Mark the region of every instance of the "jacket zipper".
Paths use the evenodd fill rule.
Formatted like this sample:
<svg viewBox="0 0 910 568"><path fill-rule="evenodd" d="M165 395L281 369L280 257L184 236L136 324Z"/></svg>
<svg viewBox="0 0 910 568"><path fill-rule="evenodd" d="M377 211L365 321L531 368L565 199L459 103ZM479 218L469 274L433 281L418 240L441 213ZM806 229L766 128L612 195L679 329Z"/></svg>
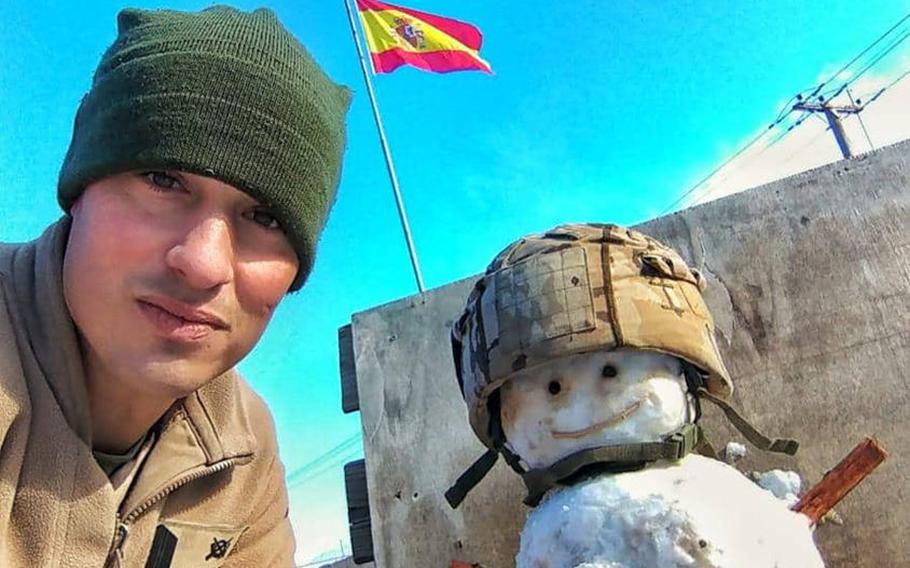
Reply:
<svg viewBox="0 0 910 568"><path fill-rule="evenodd" d="M116 517L116 526L105 566L119 566L122 559L122 549L129 532L130 526L137 518L154 505L169 494L182 486L205 476L217 473L244 461L244 459L236 457L224 460L213 465L190 473L179 478L169 484L135 508L125 517L121 518L119 512Z"/></svg>

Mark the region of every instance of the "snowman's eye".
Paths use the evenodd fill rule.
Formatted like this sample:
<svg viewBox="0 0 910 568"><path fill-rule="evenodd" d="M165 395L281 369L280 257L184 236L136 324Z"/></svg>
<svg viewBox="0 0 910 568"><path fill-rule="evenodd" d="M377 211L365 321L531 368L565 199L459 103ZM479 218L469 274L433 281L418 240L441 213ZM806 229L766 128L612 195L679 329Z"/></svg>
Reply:
<svg viewBox="0 0 910 568"><path fill-rule="evenodd" d="M602 372L602 377L607 378L613 378L617 376L618 372L615 366L608 364L603 367Z"/></svg>
<svg viewBox="0 0 910 568"><path fill-rule="evenodd" d="M548 390L550 394L555 395L561 392L561 384L557 381L554 380L549 382L548 386Z"/></svg>

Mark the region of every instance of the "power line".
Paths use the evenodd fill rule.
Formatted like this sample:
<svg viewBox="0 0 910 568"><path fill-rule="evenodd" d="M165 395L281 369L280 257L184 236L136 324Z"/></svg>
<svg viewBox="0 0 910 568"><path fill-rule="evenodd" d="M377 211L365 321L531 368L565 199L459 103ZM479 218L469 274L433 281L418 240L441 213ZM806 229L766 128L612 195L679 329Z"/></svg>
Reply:
<svg viewBox="0 0 910 568"><path fill-rule="evenodd" d="M833 80L852 65L881 41L902 24L910 18L910 13L908 13L895 24L881 35L844 66L825 81L823 81L809 97L810 98L818 94L825 85Z"/></svg>
<svg viewBox="0 0 910 568"><path fill-rule="evenodd" d="M692 194L714 176L730 163L750 149L755 143L787 118L789 111L785 106L785 110L781 112L769 126L766 130L760 133L737 152L721 164L700 180L686 192L670 205L662 214L666 214ZM777 136L763 148L755 158L758 158L796 127L800 125L810 113L806 113L795 122ZM695 199L700 199L711 193L713 189L709 188L707 192L697 195ZM800 97L801 93L792 97L785 105ZM804 92L811 89L807 89L802 92Z"/></svg>
<svg viewBox="0 0 910 568"><path fill-rule="evenodd" d="M844 159L852 158L853 154L852 149L841 120L841 115L856 114L870 147L874 149L871 139L859 114L864 108L855 102L849 90L849 86L859 79L902 43L910 36L910 31L905 31L895 39L891 40L870 59L864 65L855 75L846 81L831 96L819 95L816 103L797 95L798 101L791 109L823 114L829 125L829 129L833 134ZM846 91L850 100L850 105L832 106L833 101L842 93ZM893 26L890 30L881 36L862 52L866 53L872 47L893 31L898 26ZM862 54L853 59L844 69L860 58Z"/></svg>
<svg viewBox="0 0 910 568"><path fill-rule="evenodd" d="M792 96L781 108L780 112L769 127L769 130L778 124L788 116L790 111L792 108L791 103L797 100L807 92L812 91L814 87L809 87Z"/></svg>
<svg viewBox="0 0 910 568"><path fill-rule="evenodd" d="M757 160L769 150L803 123L811 116L815 113L805 112L795 122L782 131L773 139L768 143L753 157L748 160L751 163ZM747 164L745 163L740 163L726 174L717 184L713 184L706 187L706 191L699 193L694 196L693 201L701 200L710 195L737 171Z"/></svg>
<svg viewBox="0 0 910 568"><path fill-rule="evenodd" d="M877 99L886 91L891 88L910 74L910 69L909 69L893 80L887 85L879 90L864 104L858 98L858 104L862 104L864 108L873 102Z"/></svg>
<svg viewBox="0 0 910 568"><path fill-rule="evenodd" d="M757 160L774 145L802 123L807 116L811 116L811 113L807 113L788 127L768 143L756 154L752 157L746 160L749 164ZM727 172L716 184L711 184L705 187L705 191L694 194L692 201L697 201L703 199L712 193L734 174L745 166L746 162L742 161ZM772 124L770 128L776 125Z"/></svg>
<svg viewBox="0 0 910 568"><path fill-rule="evenodd" d="M910 37L910 30L907 30L899 37L894 40L874 55L869 61L865 63L861 70L851 77L838 87L822 92L821 96L829 100L837 97L862 76L881 61L887 55ZM854 58L854 61L859 58Z"/></svg>
<svg viewBox="0 0 910 568"><path fill-rule="evenodd" d="M831 95L829 91L817 96L817 102L811 102L815 94L820 91L825 84L830 82L846 69L850 67L895 30L910 17L908 14L878 38L827 81L821 84L809 98L805 99L797 95L798 102L791 109L823 114L829 125L829 129L833 134L844 159L852 158L853 153L841 120L841 115L856 114L870 145L874 150L871 139L859 114L864 109L853 98L849 91L849 86L856 81L902 43L910 36L910 31L901 31L902 35L892 40L865 62L859 71L849 79L845 81ZM851 105L832 106L833 101L844 91L848 93Z"/></svg>
<svg viewBox="0 0 910 568"><path fill-rule="evenodd" d="M774 145L796 128L802 124L807 118L813 116L815 113L805 112L792 124L785 130L784 130L777 136L767 145L766 149Z"/></svg>
<svg viewBox="0 0 910 568"><path fill-rule="evenodd" d="M306 484L311 481L320 477L325 474L338 468L348 462L360 454L359 448L352 448L348 453L338 456L332 460L324 462L320 467L309 471L304 475L297 478L288 484L289 489L298 487Z"/></svg>
<svg viewBox="0 0 910 568"><path fill-rule="evenodd" d="M856 116L859 122L864 133L871 150L875 149L860 113L856 113ZM853 98L851 93L849 89L847 89L846 92L850 100L852 105L857 106L856 102Z"/></svg>
<svg viewBox="0 0 910 568"><path fill-rule="evenodd" d="M897 78L883 88L874 96L872 100L878 97L883 92L892 87L899 82L905 78L910 74L910 69L907 70ZM871 100L868 102L872 102Z"/></svg>
<svg viewBox="0 0 910 568"><path fill-rule="evenodd" d="M825 112L830 125L834 114L834 123L838 122L836 115L829 108L808 108L807 101L817 96L827 84L833 81L891 34L910 18L910 13L908 13L871 43L852 59L827 79L813 89L805 89L790 98L768 128L758 134L731 156L702 178L666 208L662 214L670 212L734 160L738 158L753 146L771 130L781 123L793 110L802 110L803 114L797 121L773 139L762 151L759 156L801 124L806 119L806 112L813 116L816 111ZM910 36L909 30L877 52L856 75L843 83L839 88L827 92L835 92L831 97L819 97L822 103L829 101L847 89L849 85L865 73ZM880 90L863 106L857 101L848 108L836 109L857 114L882 94L886 90L910 74L909 70ZM844 152L845 137L841 137L838 142ZM804 98L804 93L811 90L811 94ZM827 130L837 131L832 125ZM799 102L790 107L790 104L795 100ZM703 196L709 194L714 190L710 189ZM871 144L871 140L866 132L867 139ZM866 126L860 120L864 131Z"/></svg>
<svg viewBox="0 0 910 568"><path fill-rule="evenodd" d="M769 132L772 125L769 129L765 129L756 136L734 154L714 169L708 174L702 178L686 192L672 203L663 211L662 215L667 213L672 210L675 206L682 202L690 195L694 192L728 164L748 150L750 148Z"/></svg>
<svg viewBox="0 0 910 568"><path fill-rule="evenodd" d="M359 434L346 439L338 445L313 459L295 470L286 477L289 484L293 483L302 476L325 463L326 461L347 453L352 449L356 449L355 445L359 438Z"/></svg>
<svg viewBox="0 0 910 568"><path fill-rule="evenodd" d="M906 40L910 35L910 30L904 33L904 34L894 41L887 47L878 53L862 70L845 82L844 86L842 86L838 93L844 90L848 86L854 82L874 66L889 53Z"/></svg>
<svg viewBox="0 0 910 568"><path fill-rule="evenodd" d="M829 127L826 127L813 137L806 143L798 149L792 153L789 157L780 164L782 166L788 164L793 160L799 155L818 141L824 134L826 134Z"/></svg>
<svg viewBox="0 0 910 568"><path fill-rule="evenodd" d="M360 449L356 447L361 437L359 432L350 436L332 448L314 458L302 466L285 476L288 487L298 485L309 478L309 474L323 466L330 460L334 461L338 456L349 456L352 450L356 451Z"/></svg>

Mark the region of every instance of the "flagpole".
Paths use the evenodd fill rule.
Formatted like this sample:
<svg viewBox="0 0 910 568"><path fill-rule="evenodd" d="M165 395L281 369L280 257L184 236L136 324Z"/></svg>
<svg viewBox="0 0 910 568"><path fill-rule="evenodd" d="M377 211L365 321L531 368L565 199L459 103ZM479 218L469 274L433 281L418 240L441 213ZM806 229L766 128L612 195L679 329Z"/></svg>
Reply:
<svg viewBox="0 0 910 568"><path fill-rule="evenodd" d="M357 32L353 14L348 0L344 1L354 41L358 54L371 105L386 163L398 211L418 289L420 293L424 293L424 284L411 234L390 151L386 138L373 89L367 68L359 36Z"/></svg>

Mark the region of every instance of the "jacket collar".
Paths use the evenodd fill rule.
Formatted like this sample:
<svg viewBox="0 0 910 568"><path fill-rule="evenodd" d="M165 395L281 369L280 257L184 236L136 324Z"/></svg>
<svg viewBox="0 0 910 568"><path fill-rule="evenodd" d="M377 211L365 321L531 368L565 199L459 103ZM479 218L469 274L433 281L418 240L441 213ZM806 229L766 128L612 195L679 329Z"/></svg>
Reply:
<svg viewBox="0 0 910 568"><path fill-rule="evenodd" d="M87 445L91 446L91 420L78 334L65 303L62 280L62 266L71 223L69 215L50 226L36 241L14 247L9 258L0 268L7 275L18 314L32 352L70 426ZM229 458L254 454L256 446L240 378L235 371L231 370L211 381L188 397L175 403L162 422L172 419L177 414L184 415L194 436L183 437L183 445L198 446L207 465Z"/></svg>

